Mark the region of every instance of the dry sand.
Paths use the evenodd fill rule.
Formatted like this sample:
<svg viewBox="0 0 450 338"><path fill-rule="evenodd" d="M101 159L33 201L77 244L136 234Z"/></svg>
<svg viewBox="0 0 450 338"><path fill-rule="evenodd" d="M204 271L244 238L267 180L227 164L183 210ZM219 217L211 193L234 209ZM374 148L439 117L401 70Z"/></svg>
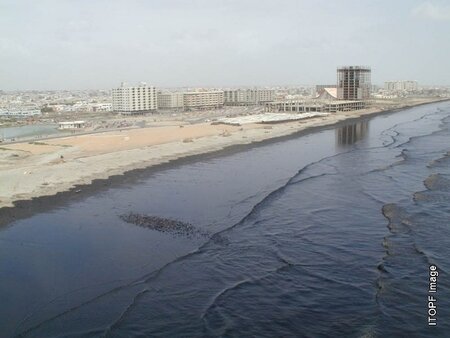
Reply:
<svg viewBox="0 0 450 338"><path fill-rule="evenodd" d="M344 120L379 113L382 109L373 108L364 110L348 112L341 112L324 117L317 117L300 121L281 123L269 126L261 124L247 124L242 126L214 125L204 123L189 125L156 126L147 128L108 132L59 138L32 143L20 143L0 146L0 207L13 206L14 201L49 195L68 190L76 185L91 183L93 179L105 178L134 169L148 167L184 157L216 151L233 145L250 143L283 136L315 127L331 125ZM418 104L431 101L422 100L413 104Z"/></svg>

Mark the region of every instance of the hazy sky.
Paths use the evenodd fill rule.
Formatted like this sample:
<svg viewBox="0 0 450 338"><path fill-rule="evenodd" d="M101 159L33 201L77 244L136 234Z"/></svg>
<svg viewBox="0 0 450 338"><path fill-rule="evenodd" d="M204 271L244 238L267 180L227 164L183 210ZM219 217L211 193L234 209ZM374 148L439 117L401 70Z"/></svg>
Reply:
<svg viewBox="0 0 450 338"><path fill-rule="evenodd" d="M145 81L160 87L181 86L216 86L306 84L335 83L337 65L368 65L372 67L372 83L379 84L386 80L415 79L422 84L450 84L450 1L394 0L345 0L333 1L271 0L183 0L0 0L0 89L71 89L108 88L118 85L121 81L134 82Z"/></svg>

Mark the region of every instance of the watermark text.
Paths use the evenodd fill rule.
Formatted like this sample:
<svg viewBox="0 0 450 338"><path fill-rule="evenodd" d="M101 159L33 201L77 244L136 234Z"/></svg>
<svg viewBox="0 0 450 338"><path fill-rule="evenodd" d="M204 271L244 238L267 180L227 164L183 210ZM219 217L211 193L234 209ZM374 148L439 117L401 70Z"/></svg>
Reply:
<svg viewBox="0 0 450 338"><path fill-rule="evenodd" d="M429 276L428 299L428 326L437 326L437 296L436 298L437 290L437 284L439 273L437 269L436 265L430 265L429 270Z"/></svg>

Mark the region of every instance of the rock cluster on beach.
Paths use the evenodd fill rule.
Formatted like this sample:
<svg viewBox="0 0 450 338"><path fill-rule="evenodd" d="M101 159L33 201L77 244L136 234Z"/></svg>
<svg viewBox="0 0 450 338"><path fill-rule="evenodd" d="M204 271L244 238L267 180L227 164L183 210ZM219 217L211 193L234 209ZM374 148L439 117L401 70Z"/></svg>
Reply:
<svg viewBox="0 0 450 338"><path fill-rule="evenodd" d="M181 236L190 238L197 237L207 237L210 235L198 229L191 224L177 220L170 219L156 216L146 215L135 213L131 213L120 215L120 218L126 222L142 227L176 236Z"/></svg>

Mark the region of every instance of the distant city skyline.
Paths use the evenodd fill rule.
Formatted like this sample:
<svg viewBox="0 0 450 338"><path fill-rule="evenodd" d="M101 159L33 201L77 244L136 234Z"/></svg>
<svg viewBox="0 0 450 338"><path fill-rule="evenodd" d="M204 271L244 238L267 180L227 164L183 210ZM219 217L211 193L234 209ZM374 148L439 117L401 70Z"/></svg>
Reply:
<svg viewBox="0 0 450 338"><path fill-rule="evenodd" d="M444 0L426 1L420 0L380 1L376 2L349 0L334 2L324 1L257 1L157 0L153 1L131 0L126 2L111 0L43 0L38 2L29 0L0 0L0 90L44 90L107 89L115 87L123 81L134 83L142 81L158 87L215 87L309 85L332 83L336 82L336 68L345 65L369 65L372 69L372 83L382 86L385 81L406 80L417 80L420 85L450 85L450 38L450 3Z"/></svg>

